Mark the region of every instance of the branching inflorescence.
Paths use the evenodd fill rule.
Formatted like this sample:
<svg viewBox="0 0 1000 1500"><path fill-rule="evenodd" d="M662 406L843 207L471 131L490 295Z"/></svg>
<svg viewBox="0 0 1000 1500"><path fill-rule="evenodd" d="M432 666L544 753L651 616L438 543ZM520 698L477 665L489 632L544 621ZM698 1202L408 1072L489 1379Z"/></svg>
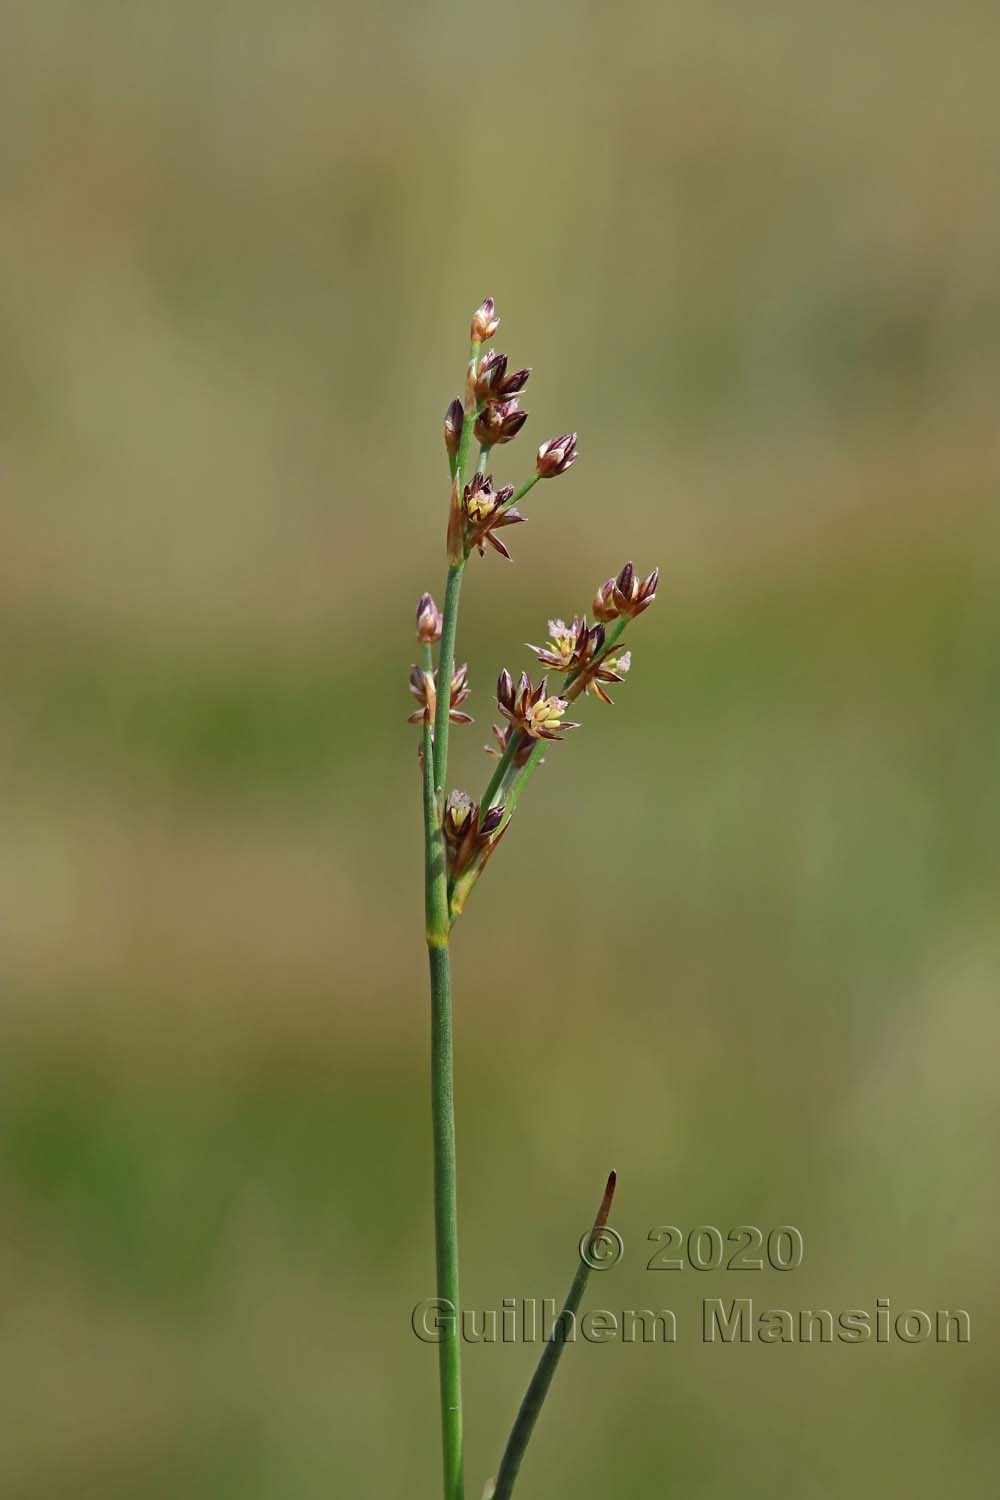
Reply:
<svg viewBox="0 0 1000 1500"><path fill-rule="evenodd" d="M410 669L409 689L418 704L409 721L420 725L424 815L426 932L431 968L432 1032L432 1099L434 1132L437 1295L452 1312L439 1345L445 1500L461 1500L464 1495L461 1398L457 1315L459 1300L449 933L510 823L524 788L541 761L544 745L581 726L565 717L569 705L590 694L611 705L608 687L625 681L632 655L623 645L624 630L656 599L658 570L641 579L630 562L596 590L591 625L585 615L549 620L546 645L529 647L545 673L534 684L527 673L500 672L495 699L502 723L493 726L495 767L478 802L461 790L446 793L450 726L473 722L461 706L469 697L468 668L454 666L457 623L464 570L473 552L485 557L487 547L509 560L510 551L499 533L526 520L516 507L539 481L565 475L578 458L575 432L549 439L537 449L533 474L522 484L496 486L489 468L492 451L516 439L528 417L518 402L532 372L526 367L509 373L507 355L483 348L500 325L493 299L487 298L474 313L463 397L451 401L444 419L444 436L451 479L447 540L448 567L442 611L426 592L417 608L416 633L423 658ZM561 1348L548 1346L518 1417L495 1483L498 1500L508 1494ZM575 1279L568 1304L581 1296L587 1267ZM614 1185L611 1178L600 1213L606 1218ZM549 678L560 679L550 691Z"/></svg>

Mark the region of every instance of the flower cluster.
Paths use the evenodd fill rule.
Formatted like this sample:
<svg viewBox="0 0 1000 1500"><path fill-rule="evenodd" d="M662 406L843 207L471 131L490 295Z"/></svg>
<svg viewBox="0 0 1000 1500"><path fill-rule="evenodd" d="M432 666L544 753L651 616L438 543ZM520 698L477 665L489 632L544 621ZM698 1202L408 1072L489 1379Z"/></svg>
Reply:
<svg viewBox="0 0 1000 1500"><path fill-rule="evenodd" d="M480 819L480 805L462 791L454 790L449 793L445 806L442 829L447 857L449 879L454 880L477 862L483 865L505 830L500 828L504 814L503 804L490 807Z"/></svg>
<svg viewBox="0 0 1000 1500"><path fill-rule="evenodd" d="M497 687L497 702L501 713L515 729L534 739L560 740L564 735L559 732L580 727L575 723L562 721L568 704L568 699L547 695L547 679L543 677L534 688L528 676L522 672L516 686L509 671L504 668L499 677Z"/></svg>
<svg viewBox="0 0 1000 1500"><path fill-rule="evenodd" d="M484 556L488 547L510 559L502 531L527 519L517 507L538 481L565 475L578 459L577 433L570 431L543 441L536 451L533 469L519 486L495 483L485 456L516 438L528 417L518 404L532 373L528 367L511 369L507 355L490 346L500 322L493 299L487 297L472 315L471 346L463 393L449 404L442 430L452 478L447 540L448 590L444 619L430 594L423 595L417 608L416 635L423 652L422 665L410 669L410 690L418 705L409 722L439 725L434 747L435 787L447 786L448 724L472 722L461 706L469 696L466 666L454 667L456 583L474 551ZM630 562L597 590L591 614L549 619L545 644L529 646L547 674L559 674L561 688L550 694L547 675L535 684L524 671L517 679L505 669L497 681L497 702L502 719L491 727L494 746L485 747L499 760L480 807L464 793L454 792L427 815L448 852L450 919L455 919L520 796L526 778L541 761L541 741L558 740L579 726L564 717L571 702L592 695L610 705L609 686L624 682L632 661L621 639L627 626L655 601L659 571L640 579ZM437 704L438 678L450 673L449 713Z"/></svg>
<svg viewBox="0 0 1000 1500"><path fill-rule="evenodd" d="M636 575L632 563L628 561L616 578L610 578L598 589L593 602L593 609L598 620L607 622L620 617L634 619L654 602L659 579L659 569L655 569L642 581Z"/></svg>
<svg viewBox="0 0 1000 1500"><path fill-rule="evenodd" d="M622 682L631 664L631 655L627 652L616 659L604 651L606 633L603 622L589 627L586 617L575 617L570 625L559 619L548 620L550 639L545 647L528 645L544 666L570 675L577 692L592 692L608 705L614 702L601 685Z"/></svg>
<svg viewBox="0 0 1000 1500"><path fill-rule="evenodd" d="M421 707L407 717L409 723L426 722L433 725L436 703L436 674L423 669L415 664L410 668L409 681L409 690ZM457 707L471 695L467 683L468 669L466 663L454 671L451 680L449 718L452 723L469 724L475 722L471 716Z"/></svg>
<svg viewBox="0 0 1000 1500"><path fill-rule="evenodd" d="M464 487L462 500L463 544L466 555L474 548L483 556L487 543L505 558L510 560L510 554L506 546L495 534L500 528L521 522L525 519L510 502L514 493L513 486L507 485L496 491L492 486L492 476L476 473L471 482Z"/></svg>

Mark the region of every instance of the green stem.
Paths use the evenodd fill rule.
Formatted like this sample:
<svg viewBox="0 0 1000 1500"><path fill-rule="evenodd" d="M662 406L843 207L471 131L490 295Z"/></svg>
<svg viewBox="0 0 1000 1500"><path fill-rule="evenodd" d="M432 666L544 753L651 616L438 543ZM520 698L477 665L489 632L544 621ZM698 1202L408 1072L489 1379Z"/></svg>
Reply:
<svg viewBox="0 0 1000 1500"><path fill-rule="evenodd" d="M444 1317L439 1353L439 1376L443 1462L444 1500L464 1500L464 1471L460 1354L460 1316L452 1004L449 940L450 923L446 860L441 822L447 774L452 679L461 588L466 558L451 558L446 583L439 651L434 728L425 723L423 781L425 830L425 898L431 998L431 1077L437 1298L452 1315ZM452 469L454 491L460 500L468 465L475 418L473 383L480 344L471 342L462 433ZM425 665L432 660L427 647Z"/></svg>
<svg viewBox="0 0 1000 1500"><path fill-rule="evenodd" d="M517 489L503 508L506 509L517 504L520 500L524 498L539 480L541 476L537 471Z"/></svg>
<svg viewBox="0 0 1000 1500"><path fill-rule="evenodd" d="M495 804L497 792L507 774L522 739L522 732L511 729L510 736L491 777L480 803L481 817Z"/></svg>
<svg viewBox="0 0 1000 1500"><path fill-rule="evenodd" d="M459 1287L452 1011L446 860L442 833L440 803L436 792L431 727L425 722L423 734L423 792L425 843L425 889L426 935L429 956L431 1001L431 1077L437 1298L456 1315L442 1318L442 1337L438 1348L444 1483L444 1500L464 1500L464 1475L459 1328ZM424 670L431 669L431 647L424 649Z"/></svg>
<svg viewBox="0 0 1000 1500"><path fill-rule="evenodd" d="M457 1205L451 977L447 938L442 944L429 944L431 990L432 1048L431 1058L435 1204L436 1270L437 1296L448 1316L443 1316L439 1349L439 1375L445 1500L464 1500L464 1473L460 1349L460 1310Z"/></svg>
<svg viewBox="0 0 1000 1500"><path fill-rule="evenodd" d="M447 577L442 618L442 631L438 655L437 690L434 729L433 761L435 784L438 789L445 789L448 758L452 675L454 671L455 645L461 588L465 565L463 560L449 566Z"/></svg>
<svg viewBox="0 0 1000 1500"><path fill-rule="evenodd" d="M467 558L450 560L447 576L442 621L442 633L438 656L437 697L434 727L434 771L437 787L444 790L447 774L451 677L454 669L454 653L462 579ZM467 398L458 450L452 467L453 485L460 501L469 462L477 406L472 388L480 346L474 339L471 343L466 385Z"/></svg>
<svg viewBox="0 0 1000 1500"><path fill-rule="evenodd" d="M576 1314L589 1278L591 1267L584 1258L581 1247L580 1263L551 1337L546 1343L519 1410L504 1452L496 1479L492 1500L509 1500L526 1449L547 1394L567 1340L571 1335ZM616 1175L613 1171L609 1177L604 1196L591 1233L592 1237L604 1229L615 1189Z"/></svg>

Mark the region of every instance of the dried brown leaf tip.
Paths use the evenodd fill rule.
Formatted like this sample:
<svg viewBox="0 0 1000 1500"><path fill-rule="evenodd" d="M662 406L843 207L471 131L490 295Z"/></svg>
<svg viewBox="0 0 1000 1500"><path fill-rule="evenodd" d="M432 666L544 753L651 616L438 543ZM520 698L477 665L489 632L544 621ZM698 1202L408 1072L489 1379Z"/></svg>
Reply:
<svg viewBox="0 0 1000 1500"><path fill-rule="evenodd" d="M526 673L522 672L516 685L506 668L500 675L497 686L497 699L499 710L513 727L534 739L562 739L564 734L558 732L580 727L575 723L563 721L563 716L569 700L547 694L547 680L543 677L537 686L533 687Z"/></svg>
<svg viewBox="0 0 1000 1500"><path fill-rule="evenodd" d="M430 673L413 664L409 676L409 690L420 706L416 711L408 716L408 723L427 722L433 724L436 704L436 673ZM467 683L468 669L465 663L452 674L449 716L451 722L465 724L474 722L472 717L458 708L471 694Z"/></svg>
<svg viewBox="0 0 1000 1500"><path fill-rule="evenodd" d="M470 333L474 342L482 343L492 338L499 327L500 317L496 314L495 303L493 297L486 297L475 311L472 317Z"/></svg>
<svg viewBox="0 0 1000 1500"><path fill-rule="evenodd" d="M541 478L555 477L564 473L573 465L577 457L577 433L570 433L547 440L538 448L536 458L536 469Z"/></svg>
<svg viewBox="0 0 1000 1500"><path fill-rule="evenodd" d="M492 476L477 473L464 489L462 507L465 522L464 543L467 553L474 547L484 556L486 543L509 560L511 555L506 547L494 533L502 527L523 522L525 518L509 503L514 493L513 486L505 486L495 492L492 487Z"/></svg>
<svg viewBox="0 0 1000 1500"><path fill-rule="evenodd" d="M602 656L605 640L605 626L601 623L589 627L585 617L575 617L569 626L560 619L548 620L550 638L545 647L528 645L545 667L573 675L574 692L592 692L608 705L614 702L601 685L622 682L632 663L629 651L615 658L609 653Z"/></svg>
<svg viewBox="0 0 1000 1500"><path fill-rule="evenodd" d="M480 819L480 806L463 791L454 790L449 793L444 810L443 833L447 855L449 879L455 879L475 862L484 863L505 829L498 832L504 816L504 807L500 805L489 808Z"/></svg>
<svg viewBox="0 0 1000 1500"><path fill-rule="evenodd" d="M430 593L425 593L421 596L416 613L416 634L418 642L422 644L432 644L440 640L442 629L442 617Z"/></svg>
<svg viewBox="0 0 1000 1500"><path fill-rule="evenodd" d="M593 603L593 611L600 621L609 621L620 617L635 618L655 601L659 578L659 570L655 569L644 579L640 580L636 574L632 563L628 561L616 578L608 579L597 591Z"/></svg>

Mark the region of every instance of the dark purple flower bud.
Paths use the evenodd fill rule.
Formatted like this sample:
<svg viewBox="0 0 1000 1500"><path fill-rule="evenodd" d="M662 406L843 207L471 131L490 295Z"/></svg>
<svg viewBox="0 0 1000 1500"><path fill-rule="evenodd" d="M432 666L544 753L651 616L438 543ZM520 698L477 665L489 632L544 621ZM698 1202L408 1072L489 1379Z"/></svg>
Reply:
<svg viewBox="0 0 1000 1500"><path fill-rule="evenodd" d="M623 568L612 586L611 604L616 614L634 619L654 602L658 584L659 570L655 569L641 582L635 574L633 566L630 561Z"/></svg>
<svg viewBox="0 0 1000 1500"><path fill-rule="evenodd" d="M458 452L463 424L463 409L460 399L456 397L450 404L447 410L444 421L444 436L446 449L449 454L453 456Z"/></svg>
<svg viewBox="0 0 1000 1500"><path fill-rule="evenodd" d="M499 395L503 398L508 399L520 393L526 385L531 373L531 367L526 367L504 376L499 386Z"/></svg>
<svg viewBox="0 0 1000 1500"><path fill-rule="evenodd" d="M495 350L490 350L480 362L474 388L476 399L479 404L491 400L495 401L502 398L501 388L507 365L507 356Z"/></svg>
<svg viewBox="0 0 1000 1500"><path fill-rule="evenodd" d="M481 835L487 835L495 831L502 821L504 813L504 805L500 804L489 809L483 816L480 825L480 831Z"/></svg>

